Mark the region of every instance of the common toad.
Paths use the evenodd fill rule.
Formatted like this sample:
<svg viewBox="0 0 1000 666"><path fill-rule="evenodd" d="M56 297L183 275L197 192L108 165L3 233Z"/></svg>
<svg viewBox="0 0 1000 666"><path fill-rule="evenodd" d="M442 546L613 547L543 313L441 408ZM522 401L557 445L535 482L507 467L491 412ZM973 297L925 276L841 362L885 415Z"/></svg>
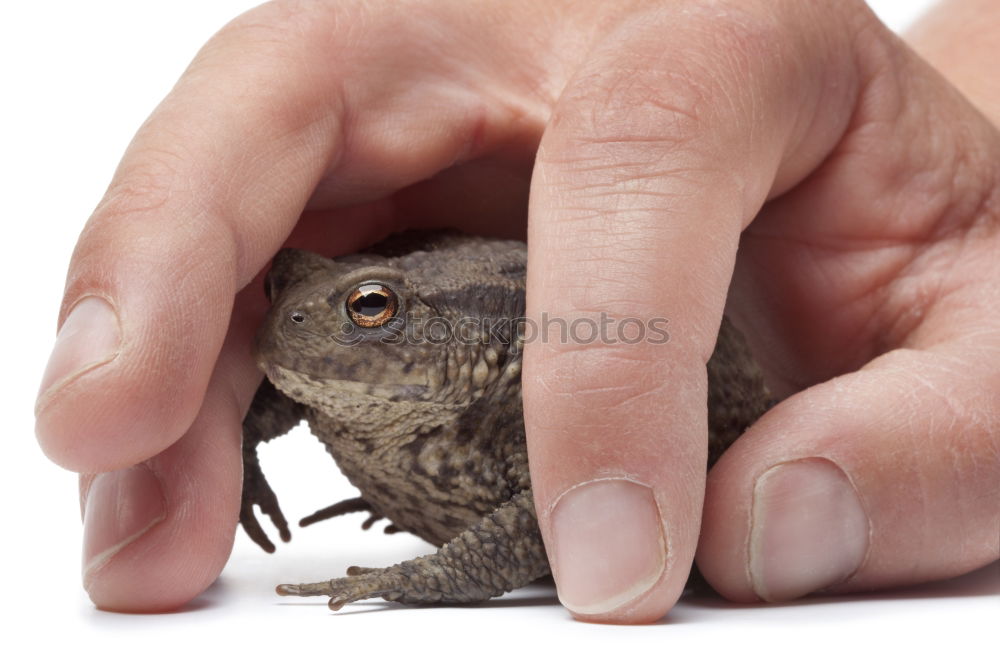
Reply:
<svg viewBox="0 0 1000 666"><path fill-rule="evenodd" d="M265 284L272 306L255 343L257 362L266 375L243 424L244 491L240 520L248 535L269 553L275 549L254 516L254 504L268 515L286 542L290 530L258 463L257 445L285 433L304 419L360 494L303 518L302 525L356 511L370 512L366 525L384 517L392 522L388 531L407 530L439 547L438 552L385 568L349 567L346 577L315 583L278 586L281 595L329 595L332 610L371 596L409 603L479 601L519 588L550 572L537 525L527 465L520 382L523 343L526 248L523 243L444 232L410 232L394 236L362 253L331 259L289 248L277 254ZM709 367L710 466L735 438L767 408L770 399L740 333L724 319Z"/></svg>

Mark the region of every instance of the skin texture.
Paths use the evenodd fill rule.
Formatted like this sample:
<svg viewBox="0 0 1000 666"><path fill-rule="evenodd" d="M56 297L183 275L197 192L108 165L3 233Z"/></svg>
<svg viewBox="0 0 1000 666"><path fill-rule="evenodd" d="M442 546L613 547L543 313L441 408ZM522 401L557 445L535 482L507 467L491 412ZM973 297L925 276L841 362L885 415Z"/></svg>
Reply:
<svg viewBox="0 0 1000 666"><path fill-rule="evenodd" d="M212 38L138 133L79 240L68 273L57 343L36 403L38 440L53 461L80 472L85 520L84 585L97 606L117 610L150 611L180 608L215 580L232 547L241 499L240 425L260 381L250 343L266 309L260 274L284 244L339 257L400 229L432 225L529 241L525 313L570 319L605 311L618 318L666 316L674 344L565 348L533 342L524 351L524 419L536 515L561 599L576 617L592 621L647 622L663 617L680 595L694 559L710 584L731 601L786 600L809 594L870 590L956 576L1000 558L1000 267L1000 158L996 98L970 72L992 79L997 3L949 2L977 16L958 25L941 19L919 45L979 106L880 24L860 0L552 0L482 0L472 12L465 0L280 0L241 15ZM708 376L705 369L724 313L743 331L779 403L742 435L706 476Z"/></svg>
<svg viewBox="0 0 1000 666"><path fill-rule="evenodd" d="M255 518L254 504L268 515L285 541L290 537L287 523L257 461L257 445L288 431L304 418L362 496L329 506L303 522L364 510L440 547L439 552L384 569L350 567L348 577L318 583L278 586L283 595L329 595L331 608L374 596L411 603L480 601L520 587L550 572L536 518L529 479L521 397L522 338L508 325L483 338L453 337L446 342L420 322L449 321L456 332L461 322L515 322L524 315L525 244L445 232L414 232L395 236L362 253L332 260L296 250L286 250L277 256L265 282L273 305L257 337L256 360L266 376L243 423L244 486L241 522L249 535L269 553L275 550ZM741 335L724 319L716 350L709 362L710 464L767 409L770 399ZM387 285L397 299L388 316L409 322L412 332L402 342L394 319L367 329L351 322L347 305L349 296L365 284Z"/></svg>

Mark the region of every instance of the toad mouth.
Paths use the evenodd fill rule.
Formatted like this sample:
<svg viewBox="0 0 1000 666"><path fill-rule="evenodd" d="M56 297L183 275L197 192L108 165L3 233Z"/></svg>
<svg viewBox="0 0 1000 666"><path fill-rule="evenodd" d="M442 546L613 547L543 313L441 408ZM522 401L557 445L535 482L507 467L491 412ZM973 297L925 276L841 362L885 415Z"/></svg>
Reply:
<svg viewBox="0 0 1000 666"><path fill-rule="evenodd" d="M428 388L427 384L371 384L358 381L321 376L292 369L270 360L260 366L271 382L277 386L293 383L317 386L322 385L324 391L361 395L394 401L407 400L422 400Z"/></svg>

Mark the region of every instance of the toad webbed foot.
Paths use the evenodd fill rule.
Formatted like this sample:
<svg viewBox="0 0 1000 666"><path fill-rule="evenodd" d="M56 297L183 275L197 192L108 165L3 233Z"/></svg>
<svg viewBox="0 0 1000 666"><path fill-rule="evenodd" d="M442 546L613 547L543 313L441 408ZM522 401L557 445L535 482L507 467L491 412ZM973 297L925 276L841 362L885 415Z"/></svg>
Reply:
<svg viewBox="0 0 1000 666"><path fill-rule="evenodd" d="M346 577L315 583L278 585L276 592L284 596L330 596L330 609L337 610L347 603L375 597L406 603L461 603L482 601L525 585L550 572L536 520L530 491L523 491L441 547L438 552L384 568L350 567Z"/></svg>

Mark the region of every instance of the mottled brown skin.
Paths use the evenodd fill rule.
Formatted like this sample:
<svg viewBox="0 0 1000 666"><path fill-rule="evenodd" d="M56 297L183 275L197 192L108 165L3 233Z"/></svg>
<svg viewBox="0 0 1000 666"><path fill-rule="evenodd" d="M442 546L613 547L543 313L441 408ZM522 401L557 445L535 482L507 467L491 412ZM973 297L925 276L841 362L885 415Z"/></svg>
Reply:
<svg viewBox="0 0 1000 666"><path fill-rule="evenodd" d="M353 511L370 511L368 524L381 517L392 521L387 531L407 530L440 547L436 553L382 569L351 567L346 577L318 583L278 586L279 594L329 595L331 608L372 596L409 603L481 601L525 585L550 572L538 529L529 481L521 403L520 375L522 344L515 321L523 315L526 249L523 243L467 236L453 232L411 232L394 236L362 253L332 260L297 250L283 250L276 258L266 284L273 305L257 339L257 362L267 375L245 419L243 451L245 472L241 521L248 535L269 553L275 550L253 515L254 504L270 517L285 542L290 538L289 528L257 461L256 446L288 431L304 418L361 495L324 509L301 521L302 525ZM768 393L739 333L725 320L709 366L710 465L769 405ZM398 297L397 320L371 328L358 327L350 318L347 301L360 284L381 283ZM445 321L463 332L461 340L441 341ZM487 320L485 327L468 323Z"/></svg>

